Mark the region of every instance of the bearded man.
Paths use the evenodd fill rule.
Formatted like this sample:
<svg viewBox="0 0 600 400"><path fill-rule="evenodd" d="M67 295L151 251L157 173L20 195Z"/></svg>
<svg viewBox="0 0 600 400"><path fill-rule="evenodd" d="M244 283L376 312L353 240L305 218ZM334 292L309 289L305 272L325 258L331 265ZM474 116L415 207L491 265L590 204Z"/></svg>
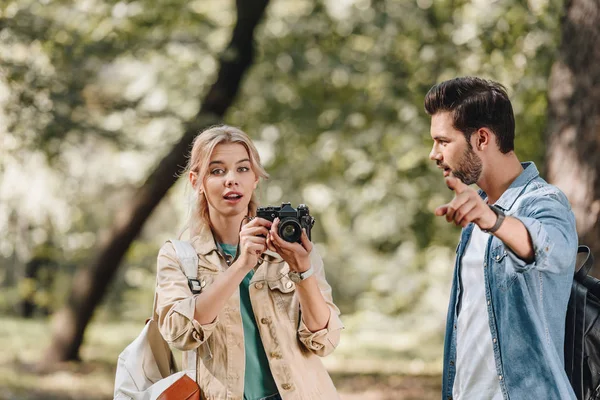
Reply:
<svg viewBox="0 0 600 400"><path fill-rule="evenodd" d="M448 203L437 208L435 214L462 228L456 259L446 327L442 399L468 400L531 399L576 399L564 369L564 340L566 312L573 278L578 242L574 216L567 198L561 191L541 178L533 162L520 163L514 151L515 124L512 106L504 87L499 83L474 77L462 77L439 83L431 88L425 97L425 110L431 117L431 135L433 142L430 157L443 172L447 186L454 192L454 198Z"/></svg>

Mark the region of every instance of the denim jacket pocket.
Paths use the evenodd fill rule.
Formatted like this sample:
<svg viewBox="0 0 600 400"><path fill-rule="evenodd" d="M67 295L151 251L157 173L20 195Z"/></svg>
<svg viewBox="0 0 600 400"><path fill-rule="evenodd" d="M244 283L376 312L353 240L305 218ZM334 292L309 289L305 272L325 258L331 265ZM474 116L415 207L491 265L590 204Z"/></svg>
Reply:
<svg viewBox="0 0 600 400"><path fill-rule="evenodd" d="M290 321L294 323L298 321L299 305L299 300L295 294L296 286L294 282L286 275L284 274L277 279L268 281L267 282L274 302L280 315L287 315Z"/></svg>
<svg viewBox="0 0 600 400"><path fill-rule="evenodd" d="M507 291L517 279L518 274L515 270L508 256L508 252L504 245L499 245L492 250L490 254L491 256L491 266L494 284L502 291Z"/></svg>

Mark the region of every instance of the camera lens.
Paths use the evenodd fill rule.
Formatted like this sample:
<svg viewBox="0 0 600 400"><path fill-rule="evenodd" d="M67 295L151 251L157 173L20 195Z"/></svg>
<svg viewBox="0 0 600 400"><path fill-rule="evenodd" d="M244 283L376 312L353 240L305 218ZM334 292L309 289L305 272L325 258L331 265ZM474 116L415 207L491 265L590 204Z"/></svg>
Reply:
<svg viewBox="0 0 600 400"><path fill-rule="evenodd" d="M297 220L291 218L289 219L284 219L281 223L278 230L279 236L283 238L286 241L291 243L298 242L300 239L302 230L300 225Z"/></svg>

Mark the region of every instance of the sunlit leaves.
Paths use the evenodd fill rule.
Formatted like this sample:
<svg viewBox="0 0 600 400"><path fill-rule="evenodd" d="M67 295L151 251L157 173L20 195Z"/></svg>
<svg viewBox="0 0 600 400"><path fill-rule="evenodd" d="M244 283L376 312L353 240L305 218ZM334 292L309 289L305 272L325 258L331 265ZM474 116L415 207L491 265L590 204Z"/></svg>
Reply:
<svg viewBox="0 0 600 400"><path fill-rule="evenodd" d="M561 2L557 0L502 1L452 0L402 2L395 0L281 0L272 2L257 37L257 57L235 105L226 116L226 122L240 126L253 137L272 178L261 186L261 203L306 202L317 216L314 238L325 257L329 279L345 312L366 308L397 315L417 306L435 308L429 297L446 287L433 285L428 275L434 273L446 280L458 231L432 215L432 209L451 197L428 157L430 147L429 120L423 110L423 96L434 83L468 73L498 80L508 87L517 117L517 155L540 162L544 150L540 140L546 111L546 79L556 46ZM219 57L228 39L235 15L233 2L213 0L123 1L110 0L54 1L13 0L0 6L0 55L3 60L0 77L0 133L6 136L2 144L11 154L0 161L3 173L10 166L23 186L11 196L2 193L1 221L8 221L12 211L33 226L57 225L58 236L88 252L91 235L100 239L110 219L182 131L184 125L200 109L200 98L215 78ZM158 235L169 237L182 225L187 204L180 189L171 196L150 222L152 234L137 243L136 263L142 264L153 257ZM22 201L36 167L45 178L39 205L43 218L33 217L29 201ZM139 271L153 269L152 261L123 278L133 286L145 281ZM45 153L52 166L38 162ZM86 237L82 243L70 237Z"/></svg>

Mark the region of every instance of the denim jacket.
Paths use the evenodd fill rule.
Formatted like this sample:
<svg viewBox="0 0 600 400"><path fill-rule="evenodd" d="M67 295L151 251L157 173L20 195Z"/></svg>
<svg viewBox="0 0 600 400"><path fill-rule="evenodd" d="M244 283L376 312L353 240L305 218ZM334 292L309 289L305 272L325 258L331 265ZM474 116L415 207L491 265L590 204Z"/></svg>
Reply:
<svg viewBox="0 0 600 400"><path fill-rule="evenodd" d="M573 278L578 242L574 216L566 196L557 188L549 184L540 177L535 163L522 163L524 170L495 203L506 215L519 219L529 232L534 248L534 261L528 264L519 258L497 238L490 234L484 259L484 270L485 292L496 370L504 399L528 399L567 400L576 398L564 370L564 337L566 312ZM463 229L458 247L446 326L442 399L451 400L456 368L456 325L461 296L460 270L462 257L473 229L472 223ZM487 197L484 191L479 191L483 199Z"/></svg>

